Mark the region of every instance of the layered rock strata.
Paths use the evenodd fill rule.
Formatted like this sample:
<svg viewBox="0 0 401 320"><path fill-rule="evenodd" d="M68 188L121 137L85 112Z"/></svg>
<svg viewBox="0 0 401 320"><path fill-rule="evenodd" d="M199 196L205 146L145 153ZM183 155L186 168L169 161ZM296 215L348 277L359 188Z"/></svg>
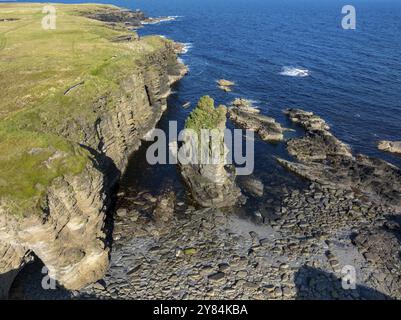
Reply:
<svg viewBox="0 0 401 320"><path fill-rule="evenodd" d="M260 136L262 140L267 141L280 141L284 139L283 133L285 129L281 127L281 125L273 118L265 116L260 114L260 112L257 108L253 107L251 102L247 100L241 99L236 99L232 104L232 105L229 109L229 117L234 123L242 128L254 131Z"/></svg>
<svg viewBox="0 0 401 320"><path fill-rule="evenodd" d="M206 96L201 99L197 107L192 113L187 121L186 128L199 137L198 144L195 148L191 148L191 154L198 154L196 162L189 161L189 163L179 163L182 176L188 187L196 203L202 207L229 207L234 205L241 199L241 190L236 186L235 179L235 168L230 165L226 165L226 154L227 150L224 140L224 131L226 127L226 109L223 105L215 109L214 102L211 98ZM200 133L202 129L213 130L214 134L210 138L210 143L201 143L202 137ZM208 160L201 158L201 154L205 154L209 156ZM216 150L219 154L214 158ZM185 142L189 145L189 141Z"/></svg>
<svg viewBox="0 0 401 320"><path fill-rule="evenodd" d="M44 262L51 277L57 280L59 284L68 289L78 289L101 278L108 267L109 248L106 242L105 219L110 203L112 190L126 166L130 155L139 148L142 138L156 125L167 105L166 100L170 93L170 86L187 72L186 67L177 61L176 46L169 41L165 41L163 47L149 54L140 62L136 72L127 75L120 84L120 97L116 100L105 95L94 98L92 108L96 121L81 119L72 126L65 127L61 135L74 141L91 154L91 160L80 175L67 175L54 180L48 191L41 215L17 216L7 214L0 205L0 289L1 297L6 297L9 288L16 274L31 258L33 253ZM76 132L81 132L83 137L81 141L75 141Z"/></svg>
<svg viewBox="0 0 401 320"><path fill-rule="evenodd" d="M349 147L332 135L329 131L329 127L324 120L310 112L295 109L291 109L286 111L289 117L292 121L301 125L305 128L306 134L303 138L292 139L287 142L287 148L290 154L296 158L299 162L292 162L281 159L278 159L279 163L290 170L309 180L334 189L344 189L351 190L361 198L367 198L391 206L401 209L401 170L398 168L382 160L368 157L364 155L359 155L353 156Z"/></svg>

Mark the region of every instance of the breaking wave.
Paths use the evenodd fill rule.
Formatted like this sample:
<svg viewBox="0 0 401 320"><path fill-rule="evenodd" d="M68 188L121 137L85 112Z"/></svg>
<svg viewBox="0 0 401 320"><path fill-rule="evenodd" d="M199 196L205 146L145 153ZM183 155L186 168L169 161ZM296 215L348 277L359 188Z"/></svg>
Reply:
<svg viewBox="0 0 401 320"><path fill-rule="evenodd" d="M174 21L175 21L179 18L182 18L182 16L166 16L168 17L156 18L152 20L148 21L145 21L141 23L144 25L153 25L165 22Z"/></svg>
<svg viewBox="0 0 401 320"><path fill-rule="evenodd" d="M193 48L193 44L191 43L185 43L183 44L184 46L182 52L184 54L188 53L189 50Z"/></svg>
<svg viewBox="0 0 401 320"><path fill-rule="evenodd" d="M284 66L286 67L283 67L280 73L280 75L294 77L307 77L310 75L310 71L307 69L303 68Z"/></svg>

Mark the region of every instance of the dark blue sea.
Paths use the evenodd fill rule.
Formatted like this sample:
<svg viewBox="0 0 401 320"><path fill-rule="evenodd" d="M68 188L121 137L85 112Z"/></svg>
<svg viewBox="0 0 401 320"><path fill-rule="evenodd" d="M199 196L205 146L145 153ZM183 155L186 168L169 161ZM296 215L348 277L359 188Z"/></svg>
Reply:
<svg viewBox="0 0 401 320"><path fill-rule="evenodd" d="M104 2L134 9L139 8L150 16L176 16L176 20L147 26L139 31L141 35L158 34L187 44L188 52L181 57L190 69L190 73L174 89L174 93L169 100L169 108L159 126L166 129L169 120L178 120L181 125L191 110L182 108L184 102L191 101L193 107L202 95L210 95L219 103L227 104L237 96L254 100L264 114L274 117L285 126L295 128L298 135L303 132L289 124L282 111L288 107L296 107L315 112L327 121L337 137L352 146L354 152L382 158L401 167L401 157L377 151L377 140L401 140L401 1L371 0L340 1L334 0L160 0L116 1L111 0ZM155 189L168 184L181 185L174 166L147 166L142 152L134 157L126 173L123 185ZM263 179L267 186L298 181L293 175L284 173L274 160L274 156L286 157L285 144L272 145L256 140L255 175ZM341 26L342 15L341 8L347 4L355 5L357 17L356 30L344 30ZM223 78L237 82L232 93L226 93L218 89L215 80ZM305 70L308 76L297 76L298 70Z"/></svg>

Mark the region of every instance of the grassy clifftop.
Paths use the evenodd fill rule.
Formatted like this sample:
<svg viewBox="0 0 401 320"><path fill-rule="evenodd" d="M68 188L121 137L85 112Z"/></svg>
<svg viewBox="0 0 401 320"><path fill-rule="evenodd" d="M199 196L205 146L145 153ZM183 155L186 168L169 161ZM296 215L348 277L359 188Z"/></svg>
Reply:
<svg viewBox="0 0 401 320"><path fill-rule="evenodd" d="M44 4L0 4L0 208L0 212L27 214L38 211L47 188L55 178L67 174L77 174L83 170L89 157L86 151L79 146L83 133L78 130L72 130L76 123L95 121L96 115L91 107L95 99L107 94L112 109L113 105L113 97L117 97L120 81L135 70L143 57L162 47L166 41L158 37L145 37L139 41L123 42L116 42L111 39L129 33L125 28L116 26L112 28L99 21L84 17L81 13L93 10L111 10L116 7L100 5L54 5L56 9L56 30L43 30L41 21L46 14L42 13ZM68 130L68 139L64 133Z"/></svg>

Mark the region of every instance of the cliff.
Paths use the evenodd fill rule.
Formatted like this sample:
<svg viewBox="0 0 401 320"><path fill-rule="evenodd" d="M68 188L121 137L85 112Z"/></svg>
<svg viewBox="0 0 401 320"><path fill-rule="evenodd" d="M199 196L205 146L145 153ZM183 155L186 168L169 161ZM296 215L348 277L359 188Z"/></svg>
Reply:
<svg viewBox="0 0 401 320"><path fill-rule="evenodd" d="M165 109L171 85L186 73L186 68L177 61L177 46L171 41L156 37L125 37L129 31L121 25L106 26L103 22L88 18L84 15L94 9L98 14L103 10L115 14L121 9L111 6L89 5L57 5L57 30L41 30L42 4L0 4L6 18L0 24L2 48L0 66L2 91L0 99L0 230L0 296L5 297L16 273L36 254L49 270L49 274L67 289L78 289L101 278L104 274L108 265L109 250L106 242L105 219L110 203L111 191L127 164L129 155L140 146L142 137L155 126Z"/></svg>

